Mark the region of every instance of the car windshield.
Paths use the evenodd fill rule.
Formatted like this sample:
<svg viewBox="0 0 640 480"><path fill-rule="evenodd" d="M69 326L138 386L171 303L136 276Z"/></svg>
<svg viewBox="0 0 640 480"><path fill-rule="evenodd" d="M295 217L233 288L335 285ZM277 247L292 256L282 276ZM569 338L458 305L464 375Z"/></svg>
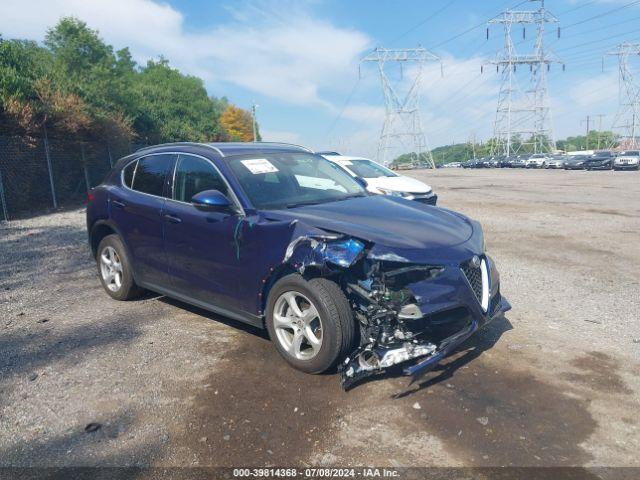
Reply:
<svg viewBox="0 0 640 480"><path fill-rule="evenodd" d="M392 171L373 161L365 159L357 159L359 160L341 161L339 163L345 166L359 177L366 178L393 177L399 176Z"/></svg>
<svg viewBox="0 0 640 480"><path fill-rule="evenodd" d="M640 151L624 151L619 153L619 156L640 156Z"/></svg>
<svg viewBox="0 0 640 480"><path fill-rule="evenodd" d="M363 187L339 166L317 155L301 152L293 153L272 153L256 155L246 155L229 158L228 163L252 204L259 209L277 209L332 202L354 197L367 195Z"/></svg>

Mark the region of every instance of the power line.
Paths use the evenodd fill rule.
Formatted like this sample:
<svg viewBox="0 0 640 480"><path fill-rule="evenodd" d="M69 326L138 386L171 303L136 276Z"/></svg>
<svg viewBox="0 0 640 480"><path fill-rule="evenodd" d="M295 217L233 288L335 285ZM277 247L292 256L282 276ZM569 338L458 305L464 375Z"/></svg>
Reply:
<svg viewBox="0 0 640 480"><path fill-rule="evenodd" d="M410 33L414 31L434 18L448 8L458 0L451 0L445 5L430 15L395 38L388 43L391 45L395 44L399 40L403 38Z"/></svg>
<svg viewBox="0 0 640 480"><path fill-rule="evenodd" d="M352 99L355 93L360 81L361 76L358 76L349 94L343 104L338 114L333 121L330 126L325 135L325 139L329 137L335 127L341 118Z"/></svg>
<svg viewBox="0 0 640 480"><path fill-rule="evenodd" d="M483 22L471 27L466 30L447 39L437 44L432 46L434 49L444 45L456 39L481 27L487 26L486 25L487 20L483 21ZM514 9L524 4L529 2L531 0L524 0L509 8Z"/></svg>
<svg viewBox="0 0 640 480"><path fill-rule="evenodd" d="M601 18L605 16L638 4L640 4L640 0L637 0L621 6L593 16L574 23L564 26L563 29L571 28L572 27L583 24L596 19Z"/></svg>

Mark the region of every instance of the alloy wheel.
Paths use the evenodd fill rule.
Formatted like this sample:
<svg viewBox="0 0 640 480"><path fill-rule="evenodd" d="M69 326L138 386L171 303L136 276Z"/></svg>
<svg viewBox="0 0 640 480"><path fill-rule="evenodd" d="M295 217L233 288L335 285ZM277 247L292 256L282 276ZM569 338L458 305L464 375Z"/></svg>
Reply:
<svg viewBox="0 0 640 480"><path fill-rule="evenodd" d="M106 246L102 251L100 257L100 268L102 279L109 290L116 293L122 287L123 269L121 260L115 249L110 246Z"/></svg>
<svg viewBox="0 0 640 480"><path fill-rule="evenodd" d="M323 334L323 325L318 310L306 296L296 291L287 291L280 295L274 305L273 324L277 339L282 348L291 356L299 360L310 360L318 354L322 346Z"/></svg>

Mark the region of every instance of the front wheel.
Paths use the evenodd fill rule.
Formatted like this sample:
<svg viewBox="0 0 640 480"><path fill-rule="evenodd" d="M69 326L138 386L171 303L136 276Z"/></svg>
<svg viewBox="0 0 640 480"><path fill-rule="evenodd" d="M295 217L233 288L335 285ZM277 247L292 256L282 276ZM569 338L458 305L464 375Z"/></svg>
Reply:
<svg viewBox="0 0 640 480"><path fill-rule="evenodd" d="M337 284L327 279L318 278L308 281L298 274L291 274L279 280L272 288L267 302L266 325L271 339L282 357L296 369L309 373L321 373L333 367L338 359L349 353L353 346L355 335L355 327L351 308L343 292Z"/></svg>

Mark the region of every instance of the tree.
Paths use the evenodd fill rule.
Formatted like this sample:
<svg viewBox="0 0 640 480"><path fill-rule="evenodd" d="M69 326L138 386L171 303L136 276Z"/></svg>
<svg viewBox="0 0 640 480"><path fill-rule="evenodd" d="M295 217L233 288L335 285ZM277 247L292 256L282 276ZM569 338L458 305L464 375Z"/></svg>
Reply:
<svg viewBox="0 0 640 480"><path fill-rule="evenodd" d="M135 140L146 144L175 141L222 141L228 139L253 140L253 135L246 135L247 112L240 109L229 118L229 133L221 126L220 117L229 106L227 99L209 96L201 79L183 74L170 66L168 61L162 58L149 62L143 67L137 66L127 47L116 51L101 38L98 32L77 18L65 17L47 32L43 47L32 41L0 39L0 124L2 132L33 139L42 136L45 127L50 135L81 141L91 140L112 142L118 138L126 141Z"/></svg>
<svg viewBox="0 0 640 480"><path fill-rule="evenodd" d="M140 101L139 112L133 124L144 142L153 143L172 141L214 141L223 139L223 131L220 125L220 114L226 106L226 100L218 101L209 97L201 79L185 75L170 67L167 60L161 59L157 61L149 61L147 65L137 77L135 89Z"/></svg>
<svg viewBox="0 0 640 480"><path fill-rule="evenodd" d="M250 112L230 104L224 111L220 117L220 121L229 140L234 141L253 141L253 118Z"/></svg>
<svg viewBox="0 0 640 480"><path fill-rule="evenodd" d="M47 50L38 46L35 42L19 40L5 40L0 37L0 123L4 132L29 136L36 130L40 128L41 116L41 107L37 90L38 81L45 77L51 66L51 56Z"/></svg>

